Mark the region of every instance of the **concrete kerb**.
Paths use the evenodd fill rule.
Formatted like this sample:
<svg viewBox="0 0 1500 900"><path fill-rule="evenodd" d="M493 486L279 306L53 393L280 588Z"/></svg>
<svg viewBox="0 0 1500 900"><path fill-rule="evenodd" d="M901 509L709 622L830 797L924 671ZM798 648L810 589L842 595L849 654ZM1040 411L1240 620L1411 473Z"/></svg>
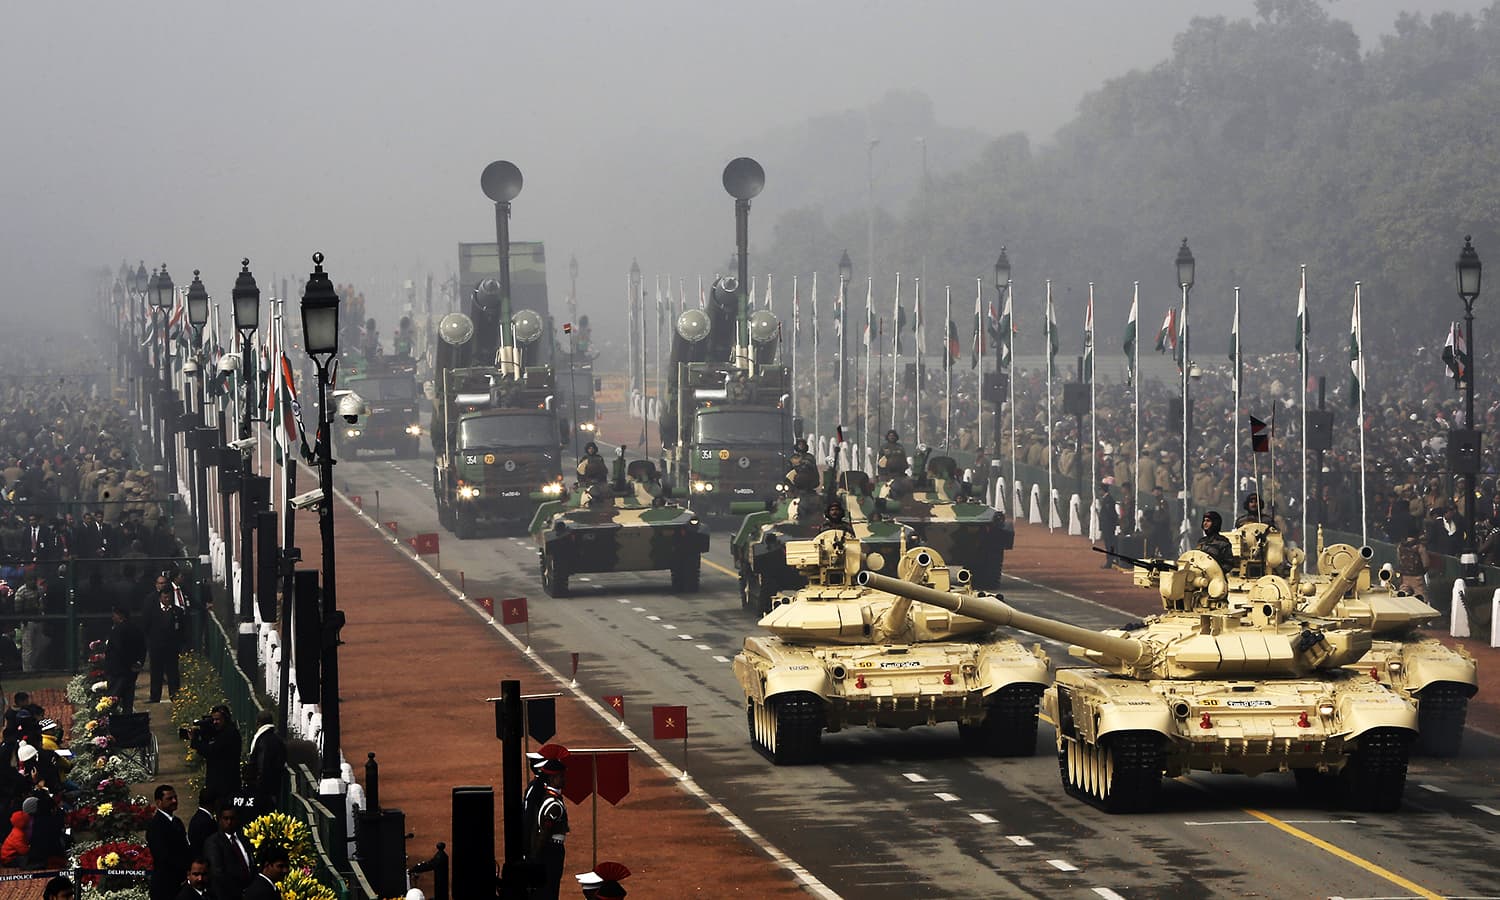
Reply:
<svg viewBox="0 0 1500 900"><path fill-rule="evenodd" d="M703 790L688 774L674 766L613 713L539 657L519 638L503 627L495 618L467 601L467 597L441 573L396 536L388 534L382 526L352 502L343 491L335 489L334 494L344 506L391 545L409 552L411 559L465 609L488 625L557 685L571 694L599 719L615 728L635 747L663 771L676 774L672 780L697 799L794 877L803 886L816 896L829 900L842 900L841 896L825 885L816 877Z"/></svg>

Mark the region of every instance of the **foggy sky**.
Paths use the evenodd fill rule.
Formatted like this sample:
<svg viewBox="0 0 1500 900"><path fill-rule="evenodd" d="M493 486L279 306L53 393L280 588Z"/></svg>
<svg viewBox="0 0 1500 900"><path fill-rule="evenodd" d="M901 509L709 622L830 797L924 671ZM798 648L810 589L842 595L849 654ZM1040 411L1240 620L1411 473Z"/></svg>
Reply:
<svg viewBox="0 0 1500 900"><path fill-rule="evenodd" d="M733 245L733 206L720 185L721 168L732 155L754 155L767 134L819 114L868 106L892 89L921 91L934 101L939 123L997 135L1022 130L1041 143L1073 115L1079 98L1108 79L1162 61L1192 15L1252 16L1253 0L1027 3L972 0L925 2L638 0L634 3L349 0L242 4L142 2L11 3L0 23L0 75L7 87L7 133L0 147L0 258L7 281L4 315L45 318L91 289L85 272L102 265L167 263L178 285L200 267L212 295L226 303L241 256L249 256L266 294L274 277L306 275L313 250L323 251L333 280L358 284L378 309L400 280L453 271L458 241L493 239L493 208L478 190L478 174L491 159L507 158L522 168L527 184L513 206L512 238L546 241L553 303L566 298L568 256L580 259L580 312L617 306L632 256L647 273L710 274ZM1487 0L1361 0L1331 5L1332 15L1353 21L1367 50L1403 8L1478 10ZM818 198L778 195L775 170L752 213L752 245L767 243L777 214ZM665 197L700 212L670 220L652 215Z"/></svg>

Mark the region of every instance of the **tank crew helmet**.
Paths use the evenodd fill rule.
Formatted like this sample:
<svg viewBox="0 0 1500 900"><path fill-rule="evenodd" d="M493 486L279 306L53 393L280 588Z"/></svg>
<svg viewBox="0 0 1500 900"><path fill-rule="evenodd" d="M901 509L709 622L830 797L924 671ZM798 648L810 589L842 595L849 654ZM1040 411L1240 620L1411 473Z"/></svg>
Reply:
<svg viewBox="0 0 1500 900"><path fill-rule="evenodd" d="M804 438L799 438L794 443L794 449L801 453L807 453L809 449L808 441Z"/></svg>
<svg viewBox="0 0 1500 900"><path fill-rule="evenodd" d="M1205 524L1205 532L1210 533L1217 533L1221 530L1222 524L1222 517L1216 510L1210 510L1204 513L1203 519Z"/></svg>
<svg viewBox="0 0 1500 900"><path fill-rule="evenodd" d="M830 519L842 519L844 515L844 509L842 503L837 500L832 500L825 506L825 516Z"/></svg>
<svg viewBox="0 0 1500 900"><path fill-rule="evenodd" d="M887 442L894 443L899 440L899 434L895 429L887 430L885 437Z"/></svg>
<svg viewBox="0 0 1500 900"><path fill-rule="evenodd" d="M1247 511L1254 507L1258 507L1260 498L1257 492L1252 491L1247 494L1244 503L1244 509Z"/></svg>
<svg viewBox="0 0 1500 900"><path fill-rule="evenodd" d="M591 441L585 444L584 449L585 454L591 456L596 456L600 453L596 442Z"/></svg>

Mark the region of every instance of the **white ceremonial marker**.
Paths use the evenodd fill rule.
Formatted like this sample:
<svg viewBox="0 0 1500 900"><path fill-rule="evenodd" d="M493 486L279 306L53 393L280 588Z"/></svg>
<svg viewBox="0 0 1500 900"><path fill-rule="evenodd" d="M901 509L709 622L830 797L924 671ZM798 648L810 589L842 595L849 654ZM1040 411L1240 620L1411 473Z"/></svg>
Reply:
<svg viewBox="0 0 1500 900"><path fill-rule="evenodd" d="M1033 846L1033 842L1024 836L1018 835L1008 835L1007 839L1015 845L1021 847L1026 847Z"/></svg>
<svg viewBox="0 0 1500 900"><path fill-rule="evenodd" d="M982 813L971 813L969 817L982 824L996 824L998 820L988 814Z"/></svg>
<svg viewBox="0 0 1500 900"><path fill-rule="evenodd" d="M1046 861L1054 867L1061 871L1067 872L1078 871L1078 868L1065 860L1057 859L1051 859Z"/></svg>
<svg viewBox="0 0 1500 900"><path fill-rule="evenodd" d="M957 802L960 798L956 795L945 792L938 792L933 795L944 802Z"/></svg>
<svg viewBox="0 0 1500 900"><path fill-rule="evenodd" d="M903 777L913 783L923 783L929 781L926 777L917 773L903 773Z"/></svg>

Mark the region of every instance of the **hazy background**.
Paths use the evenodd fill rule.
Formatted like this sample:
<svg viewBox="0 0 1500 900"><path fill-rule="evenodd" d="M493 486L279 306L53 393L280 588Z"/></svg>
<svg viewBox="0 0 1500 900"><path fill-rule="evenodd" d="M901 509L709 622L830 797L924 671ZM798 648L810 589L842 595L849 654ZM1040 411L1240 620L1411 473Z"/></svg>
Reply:
<svg viewBox="0 0 1500 900"><path fill-rule="evenodd" d="M1254 16L1253 0L1046 3L954 2L685 2L403 3L344 0L314 3L8 3L0 23L0 75L7 87L7 130L0 148L0 246L6 317L50 318L92 292L90 269L145 259L148 269L165 260L179 285L200 267L213 296L226 300L241 256L249 256L262 285L307 273L313 250L325 252L333 279L361 287L376 314L395 310L399 282L453 271L458 241L493 238L492 206L479 191L478 174L491 159L512 159L526 175L512 218L512 237L546 241L553 302L566 298L568 258L580 260L580 311L614 318L632 256L646 272L697 276L723 267L733 244L732 202L719 185L723 164L734 155L754 155L766 165L769 181L752 214L752 252L768 244L780 212L825 203L835 212L865 203L868 136L881 139L873 157L876 203L897 214L921 182L922 144L932 176L968 163L991 138L1019 130L1040 147L1105 80L1162 61L1193 15ZM1481 0L1364 0L1330 4L1333 16L1351 21L1366 48L1390 28L1399 9L1478 11ZM942 273L961 281L978 273Z"/></svg>

